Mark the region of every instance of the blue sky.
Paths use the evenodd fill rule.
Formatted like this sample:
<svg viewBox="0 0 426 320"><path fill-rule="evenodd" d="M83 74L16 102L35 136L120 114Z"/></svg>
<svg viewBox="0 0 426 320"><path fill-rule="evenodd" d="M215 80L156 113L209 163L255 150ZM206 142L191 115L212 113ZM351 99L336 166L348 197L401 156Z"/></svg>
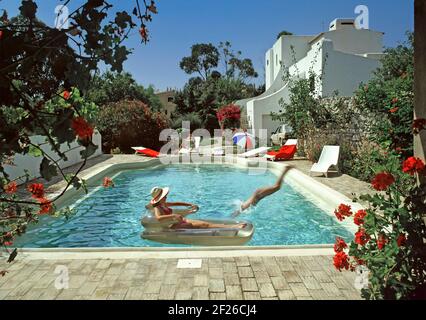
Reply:
<svg viewBox="0 0 426 320"><path fill-rule="evenodd" d="M128 47L134 48L134 52L125 63L124 69L131 73L138 82L145 86L151 84L158 89L169 87L181 88L189 77L179 67L179 60L190 53L190 48L193 44L203 42L217 44L221 41L230 41L235 50L241 50L244 57L251 58L260 77L255 83L263 83L263 72L264 54L275 42L277 33L285 29L297 35L316 34L324 30L335 17L356 17L354 10L357 5L366 5L369 9L370 29L385 32L385 46L394 46L405 39L405 31L413 30L414 20L413 0L291 0L156 0L159 15L154 15L154 21L149 25L151 41L146 45L140 43L140 37L136 29L126 43ZM53 26L55 17L54 8L63 2L58 0L38 0L39 9L38 17L46 23ZM0 0L0 8L8 10L9 16L16 16L21 0ZM109 0L116 10L132 12L136 0ZM72 0L70 10L75 9L82 0Z"/></svg>

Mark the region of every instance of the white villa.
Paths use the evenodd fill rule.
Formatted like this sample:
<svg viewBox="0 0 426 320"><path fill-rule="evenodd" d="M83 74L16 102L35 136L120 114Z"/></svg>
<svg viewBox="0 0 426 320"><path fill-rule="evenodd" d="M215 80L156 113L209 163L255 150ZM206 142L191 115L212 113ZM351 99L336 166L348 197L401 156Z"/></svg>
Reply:
<svg viewBox="0 0 426 320"><path fill-rule="evenodd" d="M329 31L310 36L282 35L266 53L265 60L266 80L265 78L266 91L258 97L237 101L236 104L242 107L247 116L248 129L253 129L253 133L262 138L259 134L259 129L267 129L268 133L267 138L268 143L271 134L281 123L272 120L271 112L276 112L280 110L279 101L289 102L289 92L288 83L283 76L288 73L292 77L307 78L310 69L318 75L323 75L321 82L317 84L317 90L322 97L331 96L337 89L339 96L351 96L361 83L369 80L373 72L379 65L379 61L383 54L383 33L370 30L355 28L355 19L336 19L330 23Z"/></svg>

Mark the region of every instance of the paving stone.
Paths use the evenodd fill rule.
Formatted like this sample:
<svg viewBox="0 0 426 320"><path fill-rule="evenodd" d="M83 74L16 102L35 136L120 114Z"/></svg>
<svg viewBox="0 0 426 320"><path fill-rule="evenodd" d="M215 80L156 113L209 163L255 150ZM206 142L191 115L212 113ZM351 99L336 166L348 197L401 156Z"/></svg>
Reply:
<svg viewBox="0 0 426 320"><path fill-rule="evenodd" d="M224 262L223 265L223 272L226 273L237 273L237 267L235 262Z"/></svg>
<svg viewBox="0 0 426 320"><path fill-rule="evenodd" d="M56 298L58 300L72 300L77 294L78 289L63 289L61 293L60 292Z"/></svg>
<svg viewBox="0 0 426 320"><path fill-rule="evenodd" d="M34 283L27 281L29 282L24 282L12 290L10 292L8 296L9 297L21 297L25 295L28 291L30 291Z"/></svg>
<svg viewBox="0 0 426 320"><path fill-rule="evenodd" d="M282 274L278 264L275 258L273 257L264 257L263 260L267 271L270 276L281 276Z"/></svg>
<svg viewBox="0 0 426 320"><path fill-rule="evenodd" d="M81 287L84 283L88 281L88 277L86 276L73 275L69 275L69 288L72 289L77 289Z"/></svg>
<svg viewBox="0 0 426 320"><path fill-rule="evenodd" d="M82 296L91 295L94 293L98 285L98 283L97 282L87 281L79 288L77 294Z"/></svg>
<svg viewBox="0 0 426 320"><path fill-rule="evenodd" d="M239 267L247 266L250 266L250 263L248 257L237 257L235 258L236 264Z"/></svg>
<svg viewBox="0 0 426 320"><path fill-rule="evenodd" d="M261 297L259 292L243 292L244 300L249 300L256 301L261 300Z"/></svg>
<svg viewBox="0 0 426 320"><path fill-rule="evenodd" d="M142 293L147 294L159 294L160 292L161 286L161 282L152 280L154 281L148 281L142 289Z"/></svg>
<svg viewBox="0 0 426 320"><path fill-rule="evenodd" d="M222 268L222 265L223 263L221 258L209 258L207 262L210 269L211 268Z"/></svg>
<svg viewBox="0 0 426 320"><path fill-rule="evenodd" d="M285 279L281 276L277 277L272 277L270 278L272 282L273 286L276 290L281 290L290 289L289 285Z"/></svg>
<svg viewBox="0 0 426 320"><path fill-rule="evenodd" d="M274 297L277 295L272 284L270 283L262 283L260 284L259 285L259 292L262 298L267 297Z"/></svg>
<svg viewBox="0 0 426 320"><path fill-rule="evenodd" d="M238 285L240 284L240 280L237 273L225 273L224 276L224 281L225 285Z"/></svg>
<svg viewBox="0 0 426 320"><path fill-rule="evenodd" d="M261 298L261 300L278 300L278 297L263 297L265 298Z"/></svg>
<svg viewBox="0 0 426 320"><path fill-rule="evenodd" d="M209 292L225 292L225 285L223 280L221 279L210 279L209 282Z"/></svg>
<svg viewBox="0 0 426 320"><path fill-rule="evenodd" d="M283 271L283 275L285 280L289 283L301 283L302 281L302 279L301 279L296 271Z"/></svg>
<svg viewBox="0 0 426 320"><path fill-rule="evenodd" d="M226 293L224 292L210 292L209 295L210 300L226 300Z"/></svg>
<svg viewBox="0 0 426 320"><path fill-rule="evenodd" d="M124 300L125 298L125 294L112 294L108 296L107 299L108 300Z"/></svg>
<svg viewBox="0 0 426 320"><path fill-rule="evenodd" d="M176 292L176 286L174 285L167 285L163 284L160 289L159 295L158 298L160 300L173 300Z"/></svg>
<svg viewBox="0 0 426 320"><path fill-rule="evenodd" d="M194 286L194 278L190 279L191 278L181 278L178 280L177 287L177 291L191 291Z"/></svg>
<svg viewBox="0 0 426 320"><path fill-rule="evenodd" d="M209 298L209 291L207 286L205 287L194 287L193 290L192 296L192 300L208 300Z"/></svg>
<svg viewBox="0 0 426 320"><path fill-rule="evenodd" d="M98 269L105 269L109 268L110 264L111 266L112 261L110 260L100 260L96 266L95 268Z"/></svg>
<svg viewBox="0 0 426 320"><path fill-rule="evenodd" d="M289 257L277 257L277 263L282 271L293 271L295 270L292 264L288 258Z"/></svg>
<svg viewBox="0 0 426 320"><path fill-rule="evenodd" d="M355 290L340 290L342 296L349 300L362 300L360 292Z"/></svg>
<svg viewBox="0 0 426 320"><path fill-rule="evenodd" d="M289 283L290 287L296 297L309 297L310 295L307 289L304 285L303 283Z"/></svg>
<svg viewBox="0 0 426 320"><path fill-rule="evenodd" d="M115 282L118 278L118 275L107 275L105 274L99 282L98 287L100 288L109 287L113 287Z"/></svg>
<svg viewBox="0 0 426 320"><path fill-rule="evenodd" d="M322 283L331 283L332 281L329 275L328 275L323 271L312 271L312 274L316 280Z"/></svg>
<svg viewBox="0 0 426 320"><path fill-rule="evenodd" d="M271 283L271 280L267 272L265 271L255 271L254 274L256 281L258 284L265 283Z"/></svg>
<svg viewBox="0 0 426 320"><path fill-rule="evenodd" d="M31 288L23 297L22 295L22 300L38 300L42 294L44 290L45 289L37 289ZM1 296L0 298L1 300Z"/></svg>
<svg viewBox="0 0 426 320"><path fill-rule="evenodd" d="M278 290L278 296L280 300L295 300L296 298L292 290Z"/></svg>
<svg viewBox="0 0 426 320"><path fill-rule="evenodd" d="M208 286L209 280L208 276L204 274L198 274L194 276L194 286Z"/></svg>
<svg viewBox="0 0 426 320"><path fill-rule="evenodd" d="M9 293L10 292L9 290L1 289L0 290L0 300L4 299Z"/></svg>
<svg viewBox="0 0 426 320"><path fill-rule="evenodd" d="M215 279L219 279L223 278L223 269L221 268L209 268L209 277Z"/></svg>
<svg viewBox="0 0 426 320"><path fill-rule="evenodd" d="M39 298L41 300L52 300L56 298L59 294L61 291L52 286L53 287L48 287L48 288L44 290Z"/></svg>
<svg viewBox="0 0 426 320"><path fill-rule="evenodd" d="M242 290L245 292L253 291L252 292L258 291L258 286L256 281L255 278L243 278L242 280L241 278L241 282Z"/></svg>
<svg viewBox="0 0 426 320"><path fill-rule="evenodd" d="M126 295L124 299L127 300L140 300L142 297L142 293L143 293L141 288L137 287L130 287L128 290Z"/></svg>
<svg viewBox="0 0 426 320"><path fill-rule="evenodd" d="M311 296L314 300L326 300L327 296L324 290L320 289L316 289L314 290L309 290L309 292Z"/></svg>
<svg viewBox="0 0 426 320"><path fill-rule="evenodd" d="M176 285L178 283L179 279L177 273L168 273L163 279L163 283L166 284L172 284Z"/></svg>
<svg viewBox="0 0 426 320"><path fill-rule="evenodd" d="M347 289L352 287L350 286L354 287L354 282L351 283L343 276L338 275L340 276L335 276L331 278L331 279L335 285L336 283L337 288L342 289Z"/></svg>
<svg viewBox="0 0 426 320"><path fill-rule="evenodd" d="M328 296L332 296L332 297L336 296L340 296L341 294L337 286L333 283L320 283L321 286L324 291Z"/></svg>
<svg viewBox="0 0 426 320"><path fill-rule="evenodd" d="M226 298L229 300L242 300L243 298L241 288L240 286L230 285L232 286L226 286Z"/></svg>
<svg viewBox="0 0 426 320"><path fill-rule="evenodd" d="M238 267L238 274L240 277L241 278L250 278L254 277L253 271L252 271L251 267Z"/></svg>
<svg viewBox="0 0 426 320"><path fill-rule="evenodd" d="M54 286L54 283L57 276L52 276L48 275L50 276L45 276L43 277L35 283L33 288L38 289L45 289L49 287L50 286Z"/></svg>
<svg viewBox="0 0 426 320"><path fill-rule="evenodd" d="M124 268L127 270L137 270L138 266L138 263L135 261L127 261L127 263L126 263Z"/></svg>
<svg viewBox="0 0 426 320"><path fill-rule="evenodd" d="M304 301L311 300L315 300L311 297L298 297L295 299Z"/></svg>
<svg viewBox="0 0 426 320"><path fill-rule="evenodd" d="M319 282L312 276L301 276L303 283L308 290L317 290L322 289L322 288Z"/></svg>
<svg viewBox="0 0 426 320"><path fill-rule="evenodd" d="M176 300L191 300L192 298L192 290L187 290L189 291L184 291L176 292L175 299Z"/></svg>
<svg viewBox="0 0 426 320"><path fill-rule="evenodd" d="M71 263L68 264L68 268L73 271L75 270L79 270L83 268L82 267L84 263L85 260L72 260Z"/></svg>
<svg viewBox="0 0 426 320"><path fill-rule="evenodd" d="M158 300L158 294L150 294L144 293L143 295L142 293L141 300Z"/></svg>

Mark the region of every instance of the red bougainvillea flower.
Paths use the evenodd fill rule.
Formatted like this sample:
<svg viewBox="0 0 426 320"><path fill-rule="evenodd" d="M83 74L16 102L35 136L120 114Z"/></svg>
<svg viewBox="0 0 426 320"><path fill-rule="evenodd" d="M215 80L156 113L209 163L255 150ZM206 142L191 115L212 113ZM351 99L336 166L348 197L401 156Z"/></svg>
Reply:
<svg viewBox="0 0 426 320"><path fill-rule="evenodd" d="M413 125L413 130L414 134L418 134L423 130L426 128L426 119L421 118L419 119L414 120Z"/></svg>
<svg viewBox="0 0 426 320"><path fill-rule="evenodd" d="M69 91L65 90L62 94L62 97L66 100L68 100L70 98L71 94Z"/></svg>
<svg viewBox="0 0 426 320"><path fill-rule="evenodd" d="M363 246L367 243L370 239L369 235L365 232L365 229L361 228L360 228L358 232L355 233L355 240L354 240L356 244Z"/></svg>
<svg viewBox="0 0 426 320"><path fill-rule="evenodd" d="M395 151L399 154L403 153L401 152L403 151L401 147L397 147L396 149L395 147Z"/></svg>
<svg viewBox="0 0 426 320"><path fill-rule="evenodd" d="M52 204L49 200L45 198L41 198L40 200L39 198L40 205L40 209L38 213L40 215L49 214L51 212L52 208Z"/></svg>
<svg viewBox="0 0 426 320"><path fill-rule="evenodd" d="M413 175L416 173L422 173L425 169L425 164L421 159L414 157L409 157L403 164L403 172L408 174Z"/></svg>
<svg viewBox="0 0 426 320"><path fill-rule="evenodd" d="M334 246L334 250L337 254L337 252L341 252L348 247L346 243L342 238L338 237L336 237L336 241Z"/></svg>
<svg viewBox="0 0 426 320"><path fill-rule="evenodd" d="M103 187L107 188L110 187L114 187L114 183L112 179L108 177L104 177L103 182Z"/></svg>
<svg viewBox="0 0 426 320"><path fill-rule="evenodd" d="M17 183L15 181L8 183L4 188L5 192L8 194L12 194L16 193L17 189Z"/></svg>
<svg viewBox="0 0 426 320"><path fill-rule="evenodd" d="M44 197L44 185L41 183L33 183L27 187L28 191L31 193L33 198L40 199Z"/></svg>
<svg viewBox="0 0 426 320"><path fill-rule="evenodd" d="M343 269L349 270L350 265L349 263L349 259L348 255L344 252L337 252L335 256L334 255L333 263L336 269L340 271Z"/></svg>
<svg viewBox="0 0 426 320"><path fill-rule="evenodd" d="M13 242L9 241L4 242L4 245L7 246L12 246L13 244Z"/></svg>
<svg viewBox="0 0 426 320"><path fill-rule="evenodd" d="M404 246L406 242L406 240L407 240L405 235L404 234L400 234L397 239L397 243L398 247Z"/></svg>
<svg viewBox="0 0 426 320"><path fill-rule="evenodd" d="M399 109L399 107L396 107L391 109L388 111L391 113L396 113Z"/></svg>
<svg viewBox="0 0 426 320"><path fill-rule="evenodd" d="M72 120L72 122L71 126L76 134L80 139L88 139L92 137L94 130L92 126L82 117L77 117Z"/></svg>
<svg viewBox="0 0 426 320"><path fill-rule="evenodd" d="M239 120L241 116L241 109L237 106L232 104L221 107L217 112L217 118L219 122L222 122L226 120L226 119L230 119Z"/></svg>
<svg viewBox="0 0 426 320"><path fill-rule="evenodd" d="M382 250L387 243L388 241L386 237L387 236L381 235L380 234L377 240L377 245L379 250Z"/></svg>
<svg viewBox="0 0 426 320"><path fill-rule="evenodd" d="M398 98L394 98L393 100L392 98L392 104L396 104L399 100Z"/></svg>
<svg viewBox="0 0 426 320"><path fill-rule="evenodd" d="M354 223L359 226L364 224L364 218L366 217L367 213L365 210L361 210L357 211L354 217Z"/></svg>
<svg viewBox="0 0 426 320"><path fill-rule="evenodd" d="M354 257L354 259L357 265L365 265L365 261L361 259Z"/></svg>
<svg viewBox="0 0 426 320"><path fill-rule="evenodd" d="M384 172L377 174L373 180L372 183L373 188L378 191L384 191L388 189L390 185L392 185L395 181L395 179L392 174Z"/></svg>
<svg viewBox="0 0 426 320"><path fill-rule="evenodd" d="M353 213L351 211L351 206L343 204L341 204L335 212L334 212L336 216L339 221L343 221L346 217L350 217Z"/></svg>

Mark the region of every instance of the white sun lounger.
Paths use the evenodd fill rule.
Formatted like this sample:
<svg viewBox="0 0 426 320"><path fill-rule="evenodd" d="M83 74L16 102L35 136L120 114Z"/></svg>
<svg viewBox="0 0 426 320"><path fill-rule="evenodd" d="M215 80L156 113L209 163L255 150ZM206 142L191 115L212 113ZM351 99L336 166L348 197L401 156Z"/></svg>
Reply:
<svg viewBox="0 0 426 320"><path fill-rule="evenodd" d="M247 158L251 158L266 154L271 148L272 147L261 147L256 149L237 155L239 156L237 157Z"/></svg>
<svg viewBox="0 0 426 320"><path fill-rule="evenodd" d="M321 173L328 177L328 172L331 167L333 167L339 172L338 164L340 151L340 147L338 146L324 146L318 162L313 165L311 169L310 174L315 173Z"/></svg>
<svg viewBox="0 0 426 320"><path fill-rule="evenodd" d="M298 140L296 139L288 139L284 145L287 146L292 145L296 145L297 147L298 143Z"/></svg>

